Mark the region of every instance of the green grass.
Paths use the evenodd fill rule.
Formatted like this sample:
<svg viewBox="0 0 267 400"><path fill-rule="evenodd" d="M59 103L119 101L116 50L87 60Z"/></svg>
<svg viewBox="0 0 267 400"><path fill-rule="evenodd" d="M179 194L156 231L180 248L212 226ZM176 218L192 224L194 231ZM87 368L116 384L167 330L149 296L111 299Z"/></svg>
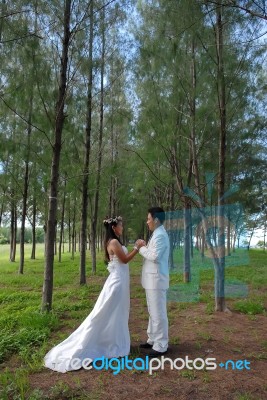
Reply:
<svg viewBox="0 0 267 400"><path fill-rule="evenodd" d="M0 250L0 269L1 273L0 294L0 305L1 309L0 320L1 335L0 340L0 362L6 361L14 353L25 360L28 350L34 350L38 351L50 336L53 331L57 331L64 326L64 317L69 316L78 320L83 316L88 315L103 284L95 283L80 288L79 283L79 261L78 256L72 261L69 253L64 253L60 264L55 257L54 279L53 313L40 313L41 307L44 263L44 249L42 245L37 246L36 260L30 260L30 245L26 245L24 275L18 275L19 257L14 263L8 262L9 250L7 245L1 245ZM108 273L100 255L98 262L98 268L101 272L104 280ZM29 363L33 365L32 361L26 357Z"/></svg>
<svg viewBox="0 0 267 400"><path fill-rule="evenodd" d="M60 264L55 255L54 277L53 311L49 313L41 313L41 305L44 265L44 248L42 244L37 246L36 260L30 260L31 246L26 244L24 275L18 275L19 258L13 263L9 262L9 245L0 245L0 272L1 276L0 285L0 362L4 366L13 355L18 368L15 375L7 369L0 374L0 399L33 399L46 398L40 391L29 392L29 384L28 377L29 373L41 370L43 357L48 350L54 345L65 338L68 332L72 332L91 311L108 274L101 252L97 257L97 275L91 275L91 265L89 252L87 256L87 285L79 286L79 254L72 260L69 253L64 253ZM232 291L229 296L232 309L252 317L257 314L266 314L267 294L265 290L267 283L267 254L262 251L251 250L249 263L240 266L230 265L226 267L225 278L231 287ZM206 313L203 317L208 318L207 314L212 314L214 309L214 299L213 286L214 272L210 258L203 261L196 253L193 260L194 280L193 284L183 284L182 263L182 251L175 253L176 270L171 275L171 286L182 288L181 293L185 296L181 299L174 298L169 304L169 316L171 321L175 322L177 315L180 311L189 312L200 301L206 304ZM145 299L145 293L141 285L132 285L131 298L140 299L141 308L136 310L137 316L140 320L148 318L144 315ZM130 265L131 275L140 277L140 269L141 259L139 255ZM208 342L211 338L206 331L199 333L198 338ZM246 297L242 297L242 285L247 285L249 289ZM183 339L178 336L172 338L172 344L179 344ZM195 379L194 375L184 371L183 378ZM132 339L137 341L141 338L136 334L132 333ZM52 395L63 388L55 386ZM80 393L78 397L82 399L84 393ZM195 345L201 348L200 341ZM189 301L192 294L194 301ZM263 350L267 345L263 342ZM241 292L235 289L241 288ZM95 398L99 397L97 392Z"/></svg>
<svg viewBox="0 0 267 400"><path fill-rule="evenodd" d="M259 398L254 396L253 394L247 393L240 393L235 396L237 397L234 397L234 400L260 400Z"/></svg>
<svg viewBox="0 0 267 400"><path fill-rule="evenodd" d="M267 294L265 290L267 283L267 253L260 250L250 250L248 253L249 259L246 259L242 254L240 260L246 260L247 264L243 265L230 266L226 266L225 271L225 297L231 302L233 309L242 313L252 315L266 313ZM213 311L214 295L214 268L210 269L208 264L206 271L205 268L205 259L203 263L198 259L194 261L195 265L194 268L199 268L200 272L200 301L201 301L207 304L207 313L209 314Z"/></svg>
<svg viewBox="0 0 267 400"><path fill-rule="evenodd" d="M246 299L245 300L239 301L234 304L234 309L241 312L241 313L253 315L259 314L263 314L265 310L264 306L260 303Z"/></svg>
<svg viewBox="0 0 267 400"><path fill-rule="evenodd" d="M249 252L243 249L237 249L232 255L225 258L225 296L229 299L235 299L246 298L248 295L248 285L253 289L258 290L266 286L267 281L266 274L266 262L267 256L263 251L251 250ZM168 296L170 300L181 302L196 302L203 301L207 303L213 300L213 296L214 266L211 258L205 257L203 260L199 252L195 251L191 263L192 263L191 282L187 284L183 283L183 250L175 251L174 258L174 268L171 272L170 279L171 290Z"/></svg>

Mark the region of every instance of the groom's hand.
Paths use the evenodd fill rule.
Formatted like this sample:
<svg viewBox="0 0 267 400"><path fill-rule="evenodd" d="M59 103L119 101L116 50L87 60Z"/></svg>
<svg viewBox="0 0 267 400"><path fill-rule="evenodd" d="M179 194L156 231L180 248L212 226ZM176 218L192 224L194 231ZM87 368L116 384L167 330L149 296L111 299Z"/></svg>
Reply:
<svg viewBox="0 0 267 400"><path fill-rule="evenodd" d="M139 249L147 244L146 243L144 240L140 239L138 239L135 244L138 248Z"/></svg>

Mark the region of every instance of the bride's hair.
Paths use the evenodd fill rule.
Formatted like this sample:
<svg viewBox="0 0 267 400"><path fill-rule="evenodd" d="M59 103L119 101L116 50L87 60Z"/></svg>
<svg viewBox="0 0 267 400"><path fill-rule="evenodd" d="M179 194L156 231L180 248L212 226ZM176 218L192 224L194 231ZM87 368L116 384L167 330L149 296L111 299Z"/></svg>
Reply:
<svg viewBox="0 0 267 400"><path fill-rule="evenodd" d="M106 218L103 222L106 229L104 242L105 256L105 261L107 264L110 260L107 248L109 241L113 239L117 239L122 246L122 243L119 237L117 236L112 228L122 221L122 219L119 215L118 217Z"/></svg>

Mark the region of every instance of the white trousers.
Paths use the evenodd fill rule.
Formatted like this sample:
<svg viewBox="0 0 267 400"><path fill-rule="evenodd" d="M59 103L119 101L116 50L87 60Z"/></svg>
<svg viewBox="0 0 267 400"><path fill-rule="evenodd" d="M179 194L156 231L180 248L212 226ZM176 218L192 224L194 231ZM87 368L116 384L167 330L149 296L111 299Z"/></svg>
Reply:
<svg viewBox="0 0 267 400"><path fill-rule="evenodd" d="M147 342L153 345L153 350L157 351L162 352L166 351L168 347L168 328L167 305L167 289L146 289L146 294L147 304L149 315L149 321L147 331L148 338Z"/></svg>

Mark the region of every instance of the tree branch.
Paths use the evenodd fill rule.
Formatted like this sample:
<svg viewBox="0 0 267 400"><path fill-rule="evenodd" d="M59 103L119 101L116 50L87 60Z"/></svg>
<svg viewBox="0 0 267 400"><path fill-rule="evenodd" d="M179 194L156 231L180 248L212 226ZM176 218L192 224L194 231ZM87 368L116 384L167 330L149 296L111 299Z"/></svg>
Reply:
<svg viewBox="0 0 267 400"><path fill-rule="evenodd" d="M206 0L205 3L208 3L213 4L219 6L236 8L241 10L254 17L260 18L266 20L267 20L267 16L266 13L261 14L250 9L244 6L242 6L238 4L237 5L235 1L231 1L227 3L219 2L218 1Z"/></svg>
<svg viewBox="0 0 267 400"><path fill-rule="evenodd" d="M21 119L25 122L28 124L26 125L31 125L31 126L44 134L48 141L51 146L52 148L53 146L53 145L50 140L46 132L43 130L39 128L35 125L29 122L26 118L21 115L13 108L9 105L3 97L3 96L0 95L0 98L6 106L8 108L14 113Z"/></svg>

